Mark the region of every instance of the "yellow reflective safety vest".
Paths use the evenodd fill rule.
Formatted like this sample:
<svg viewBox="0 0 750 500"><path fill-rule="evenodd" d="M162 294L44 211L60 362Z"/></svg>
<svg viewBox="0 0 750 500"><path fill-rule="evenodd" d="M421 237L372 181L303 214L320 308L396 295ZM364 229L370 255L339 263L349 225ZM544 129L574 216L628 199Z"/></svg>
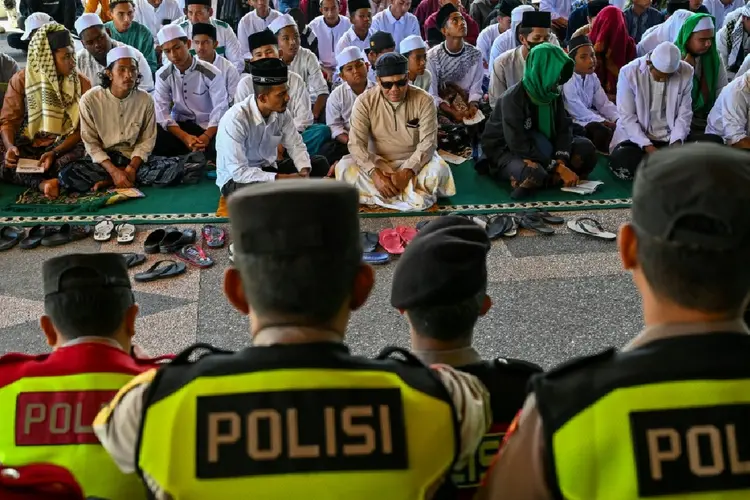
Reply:
<svg viewBox="0 0 750 500"><path fill-rule="evenodd" d="M124 475L101 445L93 432L91 424L96 415L134 375L146 368L118 349L94 343L87 343L61 348L48 355L32 356L10 354L0 359L0 406L4 414L0 421L0 463L15 466L22 466L35 463L48 463L64 467L72 473L88 497L110 500L140 500L146 498L146 488L136 474ZM92 372L72 373L81 366L88 367Z"/></svg>
<svg viewBox="0 0 750 500"><path fill-rule="evenodd" d="M422 499L428 489L452 469L459 447L459 437L454 408L447 390L433 372L417 362L368 359L352 356L344 345L333 343L252 347L236 353L211 354L191 363L187 361L191 348L158 372L145 395L137 459L138 470L148 482L156 485L176 500L218 498L225 499L266 498L313 499Z"/></svg>
<svg viewBox="0 0 750 500"><path fill-rule="evenodd" d="M556 497L573 500L594 499L737 500L750 498L750 335L739 333L712 333L677 337L654 341L630 351L617 352L613 350L572 362L532 380L532 384L543 423L548 458L551 462L547 481Z"/></svg>

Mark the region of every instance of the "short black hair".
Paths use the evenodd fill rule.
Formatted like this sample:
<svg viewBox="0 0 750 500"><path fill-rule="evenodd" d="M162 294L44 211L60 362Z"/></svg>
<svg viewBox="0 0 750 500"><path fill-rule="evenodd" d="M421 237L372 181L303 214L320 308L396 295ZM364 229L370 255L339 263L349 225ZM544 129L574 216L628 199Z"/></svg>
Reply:
<svg viewBox="0 0 750 500"><path fill-rule="evenodd" d="M274 88L280 85L264 85L253 82L253 92L255 96L266 95L272 92Z"/></svg>
<svg viewBox="0 0 750 500"><path fill-rule="evenodd" d="M114 9L116 5L124 3L128 3L135 8L135 4L134 0L111 0L109 4L110 9Z"/></svg>
<svg viewBox="0 0 750 500"><path fill-rule="evenodd" d="M452 341L464 338L471 337L475 325L479 317L486 294L486 287L476 295L453 304L433 306L421 306L409 308L406 313L414 331L419 335L441 341Z"/></svg>
<svg viewBox="0 0 750 500"><path fill-rule="evenodd" d="M637 258L647 281L656 294L686 308L709 313L725 313L729 316L739 313L750 292L750 268L747 264L747 257L750 247L741 250L717 251L707 250L694 246L657 239L635 228L637 239ZM702 216L682 217L678 223L680 229L705 229L707 224L711 225L714 221Z"/></svg>
<svg viewBox="0 0 750 500"><path fill-rule="evenodd" d="M126 310L135 303L132 289L124 287L109 287L95 286L87 288L70 288L66 291L66 284L78 282L98 276L95 271L87 268L75 268L64 273L60 279L60 292L50 294L45 297L45 312L49 317L60 335L70 340L80 337L92 336L111 337L120 327L125 318Z"/></svg>
<svg viewBox="0 0 750 500"><path fill-rule="evenodd" d="M516 28L516 39L519 44L521 40L518 38L522 35L526 37L532 33L533 29L532 27L523 27L519 24Z"/></svg>
<svg viewBox="0 0 750 500"><path fill-rule="evenodd" d="M111 87L112 83L111 79L106 73L106 69L111 71L115 63L114 62L106 67L105 70L100 71L97 75L100 79L102 88L107 89ZM142 74L139 72L135 82L134 88L138 88L141 82L142 78Z"/></svg>
<svg viewBox="0 0 750 500"><path fill-rule="evenodd" d="M250 254L235 254L234 265L241 274L245 292L248 302L259 315L293 316L297 320L313 325L325 324L335 317L351 293L361 262L361 249L355 246L337 250L336 255L325 253L313 253L292 255Z"/></svg>

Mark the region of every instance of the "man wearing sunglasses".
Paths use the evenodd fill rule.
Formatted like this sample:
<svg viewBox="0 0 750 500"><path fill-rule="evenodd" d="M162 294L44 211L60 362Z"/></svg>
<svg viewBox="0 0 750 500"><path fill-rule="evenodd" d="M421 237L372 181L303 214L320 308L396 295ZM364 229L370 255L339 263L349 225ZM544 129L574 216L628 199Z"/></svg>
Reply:
<svg viewBox="0 0 750 500"><path fill-rule="evenodd" d="M402 211L424 210L432 206L439 196L452 196L456 192L452 174L447 164L437 155L437 111L431 96L426 92L408 83L408 61L402 54L386 53L379 57L376 63L377 85L367 90L356 99L351 114L348 146L350 154L343 157L336 167L336 180L342 180L359 188L360 204L375 205Z"/></svg>

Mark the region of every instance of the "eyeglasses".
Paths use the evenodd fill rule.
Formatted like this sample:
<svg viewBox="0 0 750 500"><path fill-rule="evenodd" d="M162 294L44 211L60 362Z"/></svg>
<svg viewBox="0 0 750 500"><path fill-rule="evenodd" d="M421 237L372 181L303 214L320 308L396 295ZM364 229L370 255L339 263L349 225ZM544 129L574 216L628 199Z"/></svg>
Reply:
<svg viewBox="0 0 750 500"><path fill-rule="evenodd" d="M408 78L404 78L404 79L396 81L391 81L387 82L385 81L381 81L380 84L385 90L391 90L394 85L395 85L401 88L405 87L408 83Z"/></svg>

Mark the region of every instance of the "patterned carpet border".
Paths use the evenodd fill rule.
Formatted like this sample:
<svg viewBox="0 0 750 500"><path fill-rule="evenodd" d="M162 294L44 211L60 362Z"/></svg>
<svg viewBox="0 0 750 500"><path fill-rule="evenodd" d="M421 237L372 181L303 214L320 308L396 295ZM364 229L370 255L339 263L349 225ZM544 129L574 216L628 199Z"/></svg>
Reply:
<svg viewBox="0 0 750 500"><path fill-rule="evenodd" d="M531 208L542 208L552 211L570 211L629 208L632 201L629 197L620 199L598 200L544 201L520 202L497 204L456 205L439 205L428 211L420 212L399 212L381 209L374 210L364 207L360 212L360 216L370 218L404 216L410 217L421 216L434 216L447 213L484 214L513 212ZM139 224L188 223L220 223L227 222L227 218L218 216L214 213L193 213L191 214L171 214L107 215L115 222L122 222L127 221ZM51 225L67 223L93 223L102 215L19 215L0 217L0 224L11 224L29 226L40 224L45 225Z"/></svg>

